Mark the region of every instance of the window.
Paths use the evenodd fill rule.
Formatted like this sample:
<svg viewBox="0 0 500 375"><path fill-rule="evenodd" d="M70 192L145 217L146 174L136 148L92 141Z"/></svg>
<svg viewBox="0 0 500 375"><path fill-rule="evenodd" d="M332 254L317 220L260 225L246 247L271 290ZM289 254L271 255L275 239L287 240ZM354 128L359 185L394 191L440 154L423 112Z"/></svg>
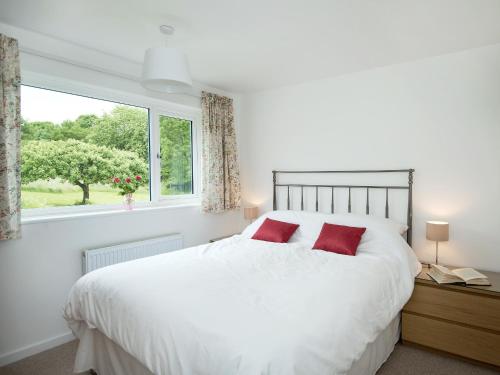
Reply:
<svg viewBox="0 0 500 375"><path fill-rule="evenodd" d="M193 194L193 174L192 151L192 121L161 115L159 117L160 134L161 196Z"/></svg>
<svg viewBox="0 0 500 375"><path fill-rule="evenodd" d="M21 172L22 180L21 193L22 209L29 209L63 207L74 210L77 205L82 208L100 205L122 205L123 200L117 178L122 183L129 180L139 185L134 195L135 201L140 204L181 195L194 196L196 191L194 173L196 169L194 144L193 119L180 115L170 116L148 108L23 85L21 89L21 113L22 117L21 136ZM155 135L157 139L149 139Z"/></svg>

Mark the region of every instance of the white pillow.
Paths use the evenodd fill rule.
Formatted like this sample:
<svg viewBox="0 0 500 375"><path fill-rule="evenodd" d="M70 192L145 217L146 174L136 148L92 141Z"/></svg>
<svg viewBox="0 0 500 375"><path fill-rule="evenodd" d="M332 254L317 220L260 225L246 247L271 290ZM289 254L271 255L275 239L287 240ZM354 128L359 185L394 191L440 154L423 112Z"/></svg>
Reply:
<svg viewBox="0 0 500 375"><path fill-rule="evenodd" d="M266 218L292 223L299 224L299 227L290 239L288 243L299 242L312 246L318 237L322 227L325 222L334 224L363 227L381 230L402 235L408 230L408 226L404 224L388 219L370 215L348 214L330 214L315 212L284 210L278 211L271 211L262 215L251 224L242 232L242 236L246 238L251 238Z"/></svg>

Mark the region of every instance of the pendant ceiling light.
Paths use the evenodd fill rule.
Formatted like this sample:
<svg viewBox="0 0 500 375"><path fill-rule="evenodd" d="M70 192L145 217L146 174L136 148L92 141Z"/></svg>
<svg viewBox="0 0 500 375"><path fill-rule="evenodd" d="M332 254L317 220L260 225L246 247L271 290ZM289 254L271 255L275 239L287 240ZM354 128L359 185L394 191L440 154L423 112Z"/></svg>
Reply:
<svg viewBox="0 0 500 375"><path fill-rule="evenodd" d="M156 47L150 48L146 51L143 64L142 81L142 86L150 90L168 93L181 93L192 87L192 82L186 57L183 52L175 48L164 46L166 47ZM163 25L159 27L162 34L171 35L175 32L174 26Z"/></svg>

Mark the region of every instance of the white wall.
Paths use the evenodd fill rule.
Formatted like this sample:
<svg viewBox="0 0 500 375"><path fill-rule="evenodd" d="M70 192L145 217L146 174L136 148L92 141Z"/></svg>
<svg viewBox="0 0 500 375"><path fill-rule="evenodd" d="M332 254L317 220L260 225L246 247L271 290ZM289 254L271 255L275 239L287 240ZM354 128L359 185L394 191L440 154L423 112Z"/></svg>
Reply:
<svg viewBox="0 0 500 375"><path fill-rule="evenodd" d="M163 208L146 211L124 212L112 215L25 224L22 228L24 236L18 240L0 242L0 366L70 339L69 330L62 316L62 308L72 285L81 275L81 251L86 249L173 233L183 233L185 245L190 246L205 243L210 239L240 231L243 223L242 213L238 211L217 215L201 213L200 206L177 208ZM149 98L196 108L200 106L199 98L188 96L172 96L152 94L146 91L134 80L99 72L27 53L22 53L21 58L22 75L34 77L39 81L46 77L49 81L71 80L78 84L89 85L137 96L143 101ZM81 47L67 46L61 42L0 23L0 32L17 37L22 48L59 51L63 58L77 59L86 53ZM114 57L87 51L95 59L85 62L92 66L113 65ZM239 134L239 96L201 85L196 87L233 97L235 108L235 122ZM117 69L123 66L117 63Z"/></svg>
<svg viewBox="0 0 500 375"><path fill-rule="evenodd" d="M414 247L420 260L433 261L434 244L425 240L425 219L444 219L450 221L450 241L441 245L441 259L444 264L479 267L484 270L500 270L500 44L405 64L391 66L340 77L310 82L245 96L242 102L242 162L244 195L245 201L260 203L268 210L271 206L271 169L366 169L415 168L414 201Z"/></svg>

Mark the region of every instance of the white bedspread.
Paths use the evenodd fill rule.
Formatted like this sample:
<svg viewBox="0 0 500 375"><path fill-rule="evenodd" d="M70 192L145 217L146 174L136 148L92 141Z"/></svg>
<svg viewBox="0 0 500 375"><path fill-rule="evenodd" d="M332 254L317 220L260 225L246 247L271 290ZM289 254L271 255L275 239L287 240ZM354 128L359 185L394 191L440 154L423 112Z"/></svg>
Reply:
<svg viewBox="0 0 500 375"><path fill-rule="evenodd" d="M108 267L90 273L81 278L72 289L65 311L65 317L77 335L83 323L96 328L136 358L155 374L181 375L188 374L249 374L308 374L343 374L396 315L410 296L418 266L413 252L399 235L373 229L367 231L355 257L308 249L304 244L274 244L236 236L222 241Z"/></svg>

